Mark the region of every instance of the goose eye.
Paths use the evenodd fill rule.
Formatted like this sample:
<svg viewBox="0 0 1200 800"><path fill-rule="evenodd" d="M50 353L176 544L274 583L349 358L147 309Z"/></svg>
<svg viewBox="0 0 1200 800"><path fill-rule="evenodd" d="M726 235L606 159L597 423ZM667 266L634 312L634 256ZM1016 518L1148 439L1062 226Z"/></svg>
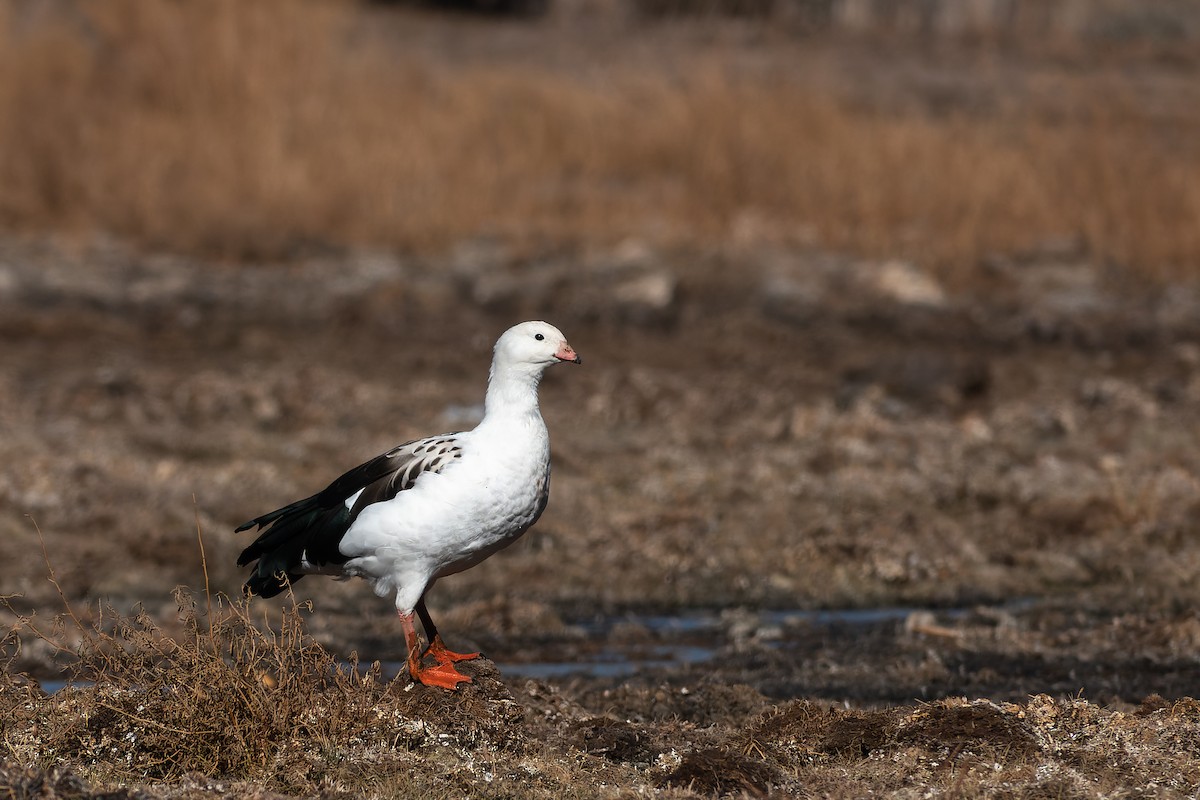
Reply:
<svg viewBox="0 0 1200 800"><path fill-rule="evenodd" d="M543 334L539 333L535 334L535 339L539 341L541 341L545 338Z"/></svg>

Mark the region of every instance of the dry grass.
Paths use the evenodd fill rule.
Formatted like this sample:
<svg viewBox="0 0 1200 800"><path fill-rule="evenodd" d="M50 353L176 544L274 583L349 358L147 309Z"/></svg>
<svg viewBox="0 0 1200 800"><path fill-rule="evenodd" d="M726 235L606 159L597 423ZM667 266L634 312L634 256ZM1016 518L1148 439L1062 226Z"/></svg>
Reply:
<svg viewBox="0 0 1200 800"><path fill-rule="evenodd" d="M99 776L106 780L177 780L189 771L265 780L287 767L278 756L297 734L310 739L309 746L329 751L349 730L360 734L365 710L379 701L384 685L377 671L360 672L339 662L305 636L298 608L283 616L281 628L264 630L253 623L246 605L221 602L210 616L200 614L186 591L177 593L183 630L174 636L140 610L127 617L104 607L91 624L80 623L74 611L44 631L33 618L23 618L10 640L14 644L32 635L71 655L66 666L70 688L41 704L33 714L43 716L37 741L9 739L12 757L47 769L64 763L104 767Z"/></svg>
<svg viewBox="0 0 1200 800"><path fill-rule="evenodd" d="M336 658L307 636L301 608L292 605L273 626L254 618L246 604L215 597L208 612L201 611L184 589L177 593L180 629L168 630L139 610L127 616L102 607L91 621L71 609L45 629L33 617L22 617L4 640L6 667L0 678L0 764L61 776L64 770L74 771L87 782L110 786L193 784L199 776L303 796L345 790L394 797L421 797L436 783L479 780L444 749L467 750L465 760L520 756L531 749L529 740L516 726L521 712L492 673L475 671L476 685L454 695L383 679L378 665L364 669ZM36 640L58 649L68 677L67 686L50 696L11 670L22 645ZM569 796L562 786L533 782L527 797ZM0 776L10 791L22 778L9 773Z"/></svg>
<svg viewBox="0 0 1200 800"><path fill-rule="evenodd" d="M91 682L48 695L7 669L0 671L0 793L22 800L81 800L85 798L323 796L403 798L438 796L537 798L623 797L651 793L667 799L730 796L820 796L837 798L930 791L955 796L1114 796L1142 786L1165 798L1192 796L1200 782L1196 743L1200 714L1196 701L1149 698L1136 710L1115 713L1082 699L1035 696L1020 704L952 698L922 705L863 710L796 700L772 707L751 689L710 684L679 692L669 686L604 694L591 709L552 688L530 682L517 700L485 670L476 683L453 694L421 687L405 692L337 662L308 639L294 607L273 634L251 624L244 607L221 605L207 619L181 594L182 634L169 634L142 615L110 618L107 624L80 625L71 611L66 628L38 633L61 643L68 629L82 636L74 674Z"/></svg>
<svg viewBox="0 0 1200 800"><path fill-rule="evenodd" d="M425 798L433 788L495 783L498 793L533 798L577 796L547 768L547 774L494 775L498 761L538 755L542 751L520 725L522 711L487 662L466 667L475 682L454 693L410 684L405 675L385 680L378 662L361 669L354 653L345 661L326 650L306 632L304 607L294 600L275 615L248 601L209 594L203 539L197 527L206 590L202 604L185 588L176 588L177 619L164 624L139 607L127 616L102 603L83 611L66 599L47 555L47 574L66 610L50 621L14 610L11 597L0 597L0 604L15 621L0 639L0 791L11 797L88 797L90 783L105 786L172 786L227 795L232 781L237 794L261 795L262 789L301 796L347 793L390 798ZM65 675L64 686L52 694L17 671L23 650L31 645L50 653Z"/></svg>
<svg viewBox="0 0 1200 800"><path fill-rule="evenodd" d="M1024 251L1050 240L1077 240L1096 258L1167 276L1189 274L1200 259L1200 140L1185 98L1167 98L1168 112L1156 112L1139 85L1116 77L1068 78L981 109L970 97L934 113L925 105L897 111L886 97L852 103L836 86L802 78L814 64L794 42L766 46L774 69L741 69L738 53L664 38L661 68L616 57L570 74L539 66L538 57L453 60L363 32L379 20L355 5L339 2L171 3L118 0L72 5L76 14L27 19L11 1L0 8L0 224L11 230L103 230L157 247L245 256L280 256L308 243L434 249L480 233L527 241L609 241L635 234L668 244L711 245L750 235L879 255L912 256L931 266L967 268L989 253Z"/></svg>

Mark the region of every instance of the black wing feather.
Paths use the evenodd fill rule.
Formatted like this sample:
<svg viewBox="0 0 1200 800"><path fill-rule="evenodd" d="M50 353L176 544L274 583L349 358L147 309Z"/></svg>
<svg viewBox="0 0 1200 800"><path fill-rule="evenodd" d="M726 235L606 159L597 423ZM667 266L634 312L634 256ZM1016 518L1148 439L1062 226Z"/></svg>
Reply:
<svg viewBox="0 0 1200 800"><path fill-rule="evenodd" d="M401 491L412 487L421 473L427 471L440 472L448 462L460 457L461 450L451 435L431 440L414 440L403 444L346 472L320 492L251 520L235 529L238 533L256 526L261 533L240 555L237 564L243 566L259 560L245 585L246 593L272 597L303 576L299 571L302 560L319 565L341 565L349 559L337 547L360 512L368 505L392 499ZM346 500L361 490L361 494L352 508L346 508Z"/></svg>

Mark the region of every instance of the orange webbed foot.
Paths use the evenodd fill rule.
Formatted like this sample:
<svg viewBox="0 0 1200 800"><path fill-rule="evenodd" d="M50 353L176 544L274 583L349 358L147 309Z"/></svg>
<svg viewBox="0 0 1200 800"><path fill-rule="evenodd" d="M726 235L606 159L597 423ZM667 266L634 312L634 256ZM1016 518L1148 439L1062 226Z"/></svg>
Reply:
<svg viewBox="0 0 1200 800"><path fill-rule="evenodd" d="M411 673L410 678L424 685L437 687L449 690L455 690L459 683L472 683L472 678L459 672L450 663L440 664L430 667L418 667L416 671Z"/></svg>
<svg viewBox="0 0 1200 800"><path fill-rule="evenodd" d="M448 665L455 662L471 660L480 657L480 652L466 653L459 653L449 650L444 644L440 636L436 635L427 648L426 654L432 657L439 666Z"/></svg>

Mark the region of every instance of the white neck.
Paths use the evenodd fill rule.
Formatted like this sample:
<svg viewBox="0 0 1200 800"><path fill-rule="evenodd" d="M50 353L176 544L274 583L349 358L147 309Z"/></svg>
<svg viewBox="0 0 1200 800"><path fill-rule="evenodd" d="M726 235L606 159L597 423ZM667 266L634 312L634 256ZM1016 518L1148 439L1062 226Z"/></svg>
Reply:
<svg viewBox="0 0 1200 800"><path fill-rule="evenodd" d="M544 370L544 366L534 366L500 369L493 363L489 376L488 386L485 398L483 422L499 418L506 418L534 416L540 417L537 390Z"/></svg>

